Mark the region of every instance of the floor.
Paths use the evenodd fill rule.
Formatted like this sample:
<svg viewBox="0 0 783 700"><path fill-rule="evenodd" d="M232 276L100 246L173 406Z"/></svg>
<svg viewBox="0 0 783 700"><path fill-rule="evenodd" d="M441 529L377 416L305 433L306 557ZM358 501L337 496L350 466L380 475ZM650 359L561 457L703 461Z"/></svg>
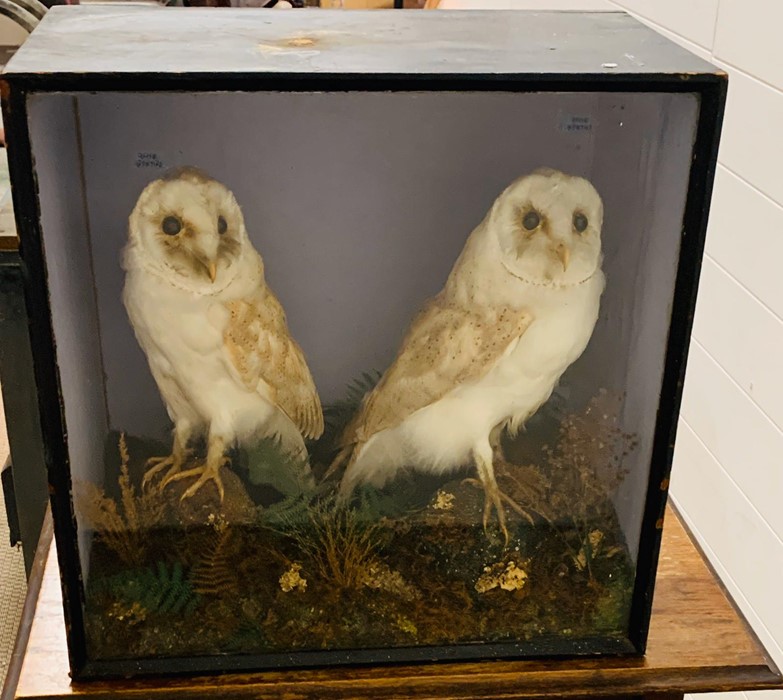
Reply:
<svg viewBox="0 0 783 700"><path fill-rule="evenodd" d="M2 687L13 648L17 625L20 617L26 591L26 583L22 550L9 546L9 533L2 490L0 490L0 687ZM9 454L2 401L0 396L0 464L4 464Z"/></svg>

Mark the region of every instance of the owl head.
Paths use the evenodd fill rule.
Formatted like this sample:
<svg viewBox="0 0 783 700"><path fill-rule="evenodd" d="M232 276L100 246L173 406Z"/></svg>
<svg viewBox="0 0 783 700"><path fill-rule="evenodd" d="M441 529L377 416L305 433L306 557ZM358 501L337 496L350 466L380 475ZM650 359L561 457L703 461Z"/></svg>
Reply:
<svg viewBox="0 0 783 700"><path fill-rule="evenodd" d="M172 171L147 185L141 194L129 219L129 243L137 247L147 263L181 278L191 288L208 290L231 273L248 239L241 210L232 192L219 182L194 167L183 167Z"/></svg>
<svg viewBox="0 0 783 700"><path fill-rule="evenodd" d="M580 283L591 276L601 265L601 231L603 216L603 206L599 194L590 182L580 177L571 176L556 170L542 168L513 182L497 199L490 214L489 234L497 237L502 265L514 276L534 284L564 286Z"/></svg>

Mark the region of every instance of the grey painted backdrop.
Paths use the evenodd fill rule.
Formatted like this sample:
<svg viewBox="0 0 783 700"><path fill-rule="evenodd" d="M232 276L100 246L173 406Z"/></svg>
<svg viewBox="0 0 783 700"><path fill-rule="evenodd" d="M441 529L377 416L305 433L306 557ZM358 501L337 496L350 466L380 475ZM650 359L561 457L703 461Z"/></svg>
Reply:
<svg viewBox="0 0 783 700"><path fill-rule="evenodd" d="M646 483L697 109L697 99L691 95L506 93L292 93L110 94L78 96L88 216L109 427L161 438L171 427L120 301L123 277L119 262L130 212L142 188L164 168L186 164L200 166L233 190L242 206L252 240L266 261L267 279L285 307L292 332L305 351L324 404L342 395L345 385L364 370L387 367L410 320L423 301L440 289L469 232L478 224L498 193L514 178L544 164L591 179L605 200L604 265L608 280L600 321L588 349L563 380L577 406L602 387L627 393L623 427L641 438L617 504L634 551ZM88 358L60 353L59 360L66 374ZM38 167L54 176L57 166L48 152L37 153ZM54 313L67 315L71 297L53 292ZM57 235L80 237L84 232L60 231ZM70 206L83 206L75 192Z"/></svg>
<svg viewBox="0 0 783 700"><path fill-rule="evenodd" d="M77 128L76 105L73 96L56 95L46 99L32 99L30 115L31 141L36 160L47 274L52 310L52 322L67 431L70 467L74 480L102 483L104 474L103 455L108 422L104 376L102 370L101 346L95 341L99 334L95 289L91 272L92 258L82 189L78 141L74 137ZM87 572L91 540L83 529L79 528L79 550L83 571ZM55 464L54 469L65 469L65 465Z"/></svg>

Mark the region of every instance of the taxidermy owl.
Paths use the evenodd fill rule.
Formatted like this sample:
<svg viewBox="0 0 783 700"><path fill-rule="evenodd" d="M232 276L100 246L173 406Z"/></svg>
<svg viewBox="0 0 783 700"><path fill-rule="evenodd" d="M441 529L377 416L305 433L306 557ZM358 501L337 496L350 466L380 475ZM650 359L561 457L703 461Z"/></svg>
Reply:
<svg viewBox="0 0 783 700"><path fill-rule="evenodd" d="M274 437L288 454L306 458L304 438L318 438L324 429L320 400L302 351L290 335L283 308L264 280L264 262L249 240L237 199L224 185L194 168L184 167L150 183L141 194L129 220L129 238L123 252L123 266L126 272L123 299L131 323L174 426L172 454L151 460L144 483L167 467L162 485L184 478L197 477L182 498L194 495L207 481L214 481L222 502L224 492L219 471L229 461L225 453L232 445L260 437ZM184 469L190 443L196 438L207 438L206 460L199 467Z"/></svg>
<svg viewBox="0 0 783 700"><path fill-rule="evenodd" d="M517 180L501 193L480 225L470 235L443 288L415 317L393 362L374 389L366 395L359 410L347 428L333 468L347 462L339 492L344 501L360 483L381 487L404 467L437 475L474 465L485 493L484 530L494 507L505 541L509 541L503 502L520 509L497 486L492 457L499 452L503 430L514 435L549 398L563 372L583 353L596 325L605 279L601 269L602 201L590 181L543 168Z"/></svg>

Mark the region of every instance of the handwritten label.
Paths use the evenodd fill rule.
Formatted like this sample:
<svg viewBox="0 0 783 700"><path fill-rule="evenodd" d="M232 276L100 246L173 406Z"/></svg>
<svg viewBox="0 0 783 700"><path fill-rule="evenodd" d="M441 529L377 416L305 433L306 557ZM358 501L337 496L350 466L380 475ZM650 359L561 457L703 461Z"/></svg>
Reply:
<svg viewBox="0 0 783 700"><path fill-rule="evenodd" d="M572 133L586 133L592 131L592 122L590 116L576 115L561 115L560 124L560 130Z"/></svg>
<svg viewBox="0 0 783 700"><path fill-rule="evenodd" d="M138 169L153 170L162 170L166 167L162 153L155 151L139 151L136 155L134 162L135 167Z"/></svg>

